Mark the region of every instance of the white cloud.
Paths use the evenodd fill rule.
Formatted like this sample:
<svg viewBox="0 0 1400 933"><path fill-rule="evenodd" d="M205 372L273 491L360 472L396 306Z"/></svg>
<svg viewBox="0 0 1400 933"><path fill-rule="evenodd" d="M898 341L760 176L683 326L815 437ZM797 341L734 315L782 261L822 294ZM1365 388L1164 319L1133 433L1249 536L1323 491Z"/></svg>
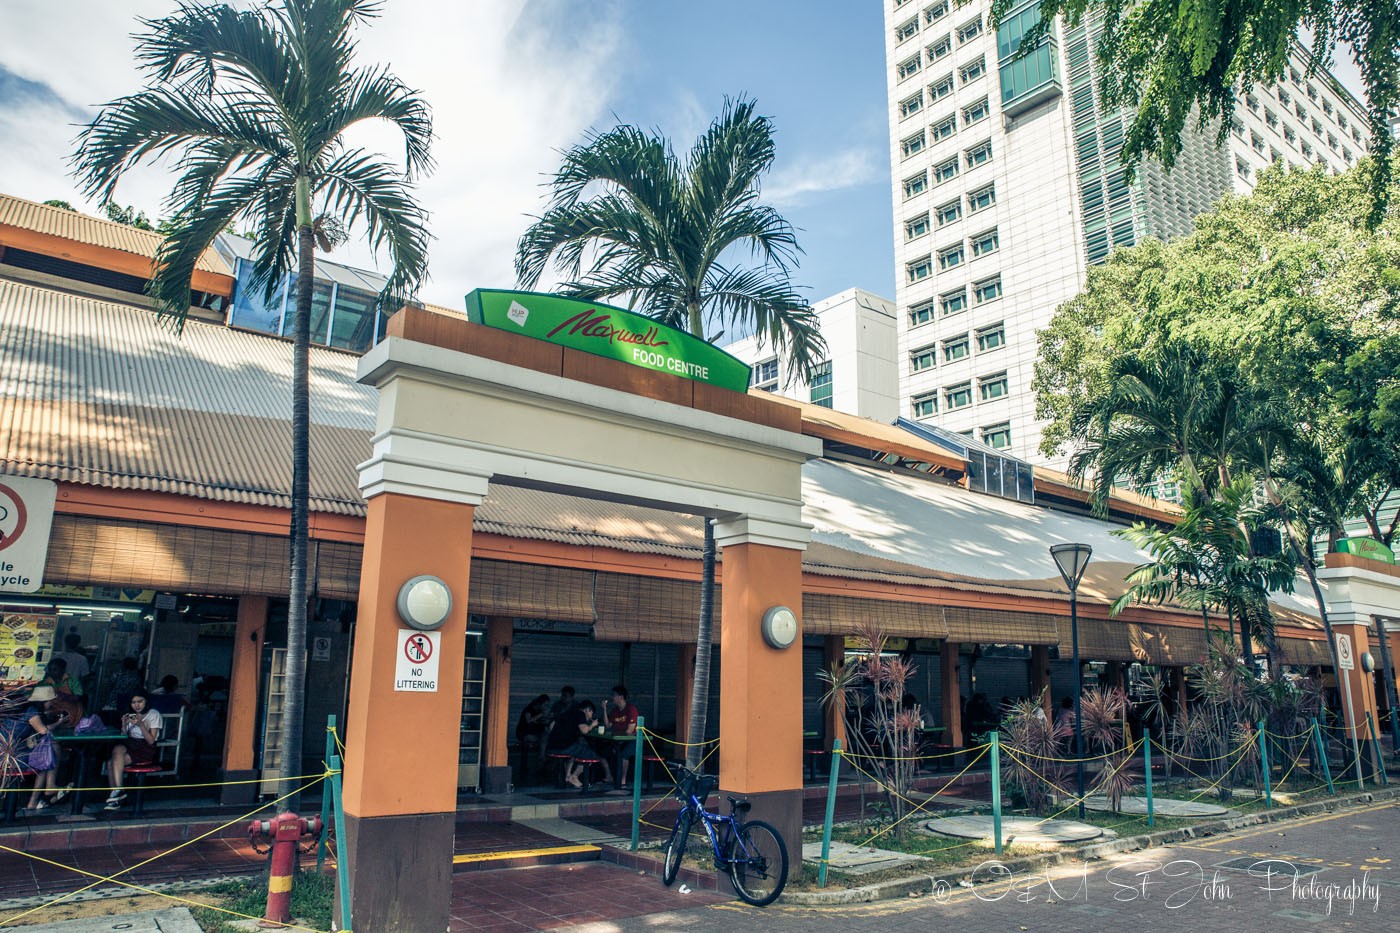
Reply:
<svg viewBox="0 0 1400 933"><path fill-rule="evenodd" d="M359 30L361 64L385 63L430 103L434 115L436 172L419 183L419 199L432 216L431 280L422 298L460 308L463 295L473 287L509 287L514 281L512 262L516 240L543 205L541 182L557 165L557 150L578 142L585 130L607 116L613 81L609 63L622 43L618 14L605 6L587 16L561 17L555 3L521 0L463 3L450 0L391 0L378 18ZM130 57L137 16L156 16L174 7L170 0L114 3L103 0L72 0L60 16L52 4L6 3L7 39L0 48L0 65L26 79L44 84L72 104L87 108L136 90L142 81ZM65 163L76 128L52 106L24 102L0 116L0 191L34 199L61 197L80 203ZM157 217L170 177L159 169L134 174L116 197ZM357 129L350 142L402 159L402 143L384 126ZM375 267L364 243L355 240L333 258L363 267Z"/></svg>
<svg viewBox="0 0 1400 933"><path fill-rule="evenodd" d="M811 195L860 186L881 179L881 172L873 152L868 149L850 149L813 157L799 157L789 165L777 167L766 181L763 190L764 200L780 208L795 206L807 201Z"/></svg>

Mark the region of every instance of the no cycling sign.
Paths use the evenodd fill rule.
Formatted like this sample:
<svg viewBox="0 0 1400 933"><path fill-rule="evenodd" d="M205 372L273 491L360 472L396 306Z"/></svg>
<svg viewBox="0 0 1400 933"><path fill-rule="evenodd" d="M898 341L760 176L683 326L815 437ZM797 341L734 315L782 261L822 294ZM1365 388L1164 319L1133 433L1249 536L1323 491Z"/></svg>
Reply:
<svg viewBox="0 0 1400 933"><path fill-rule="evenodd" d="M441 633L400 629L398 633L398 647L396 658L394 690L398 692L436 692L438 685Z"/></svg>

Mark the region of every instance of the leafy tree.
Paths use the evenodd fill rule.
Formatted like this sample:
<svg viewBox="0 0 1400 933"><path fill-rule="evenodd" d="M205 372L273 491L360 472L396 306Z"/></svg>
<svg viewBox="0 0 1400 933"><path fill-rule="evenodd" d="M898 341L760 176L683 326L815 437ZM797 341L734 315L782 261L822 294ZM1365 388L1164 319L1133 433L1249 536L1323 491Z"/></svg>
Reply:
<svg viewBox="0 0 1400 933"><path fill-rule="evenodd" d="M103 210L109 221L143 230L150 231L155 229L144 212L139 211L133 206L129 205L124 207L112 201L108 201L103 206Z"/></svg>
<svg viewBox="0 0 1400 933"><path fill-rule="evenodd" d="M1125 137L1122 156L1131 166L1152 155L1170 169L1182 149L1181 135L1191 120L1202 130L1212 130L1221 144L1228 135L1238 95L1259 83L1270 84L1287 71L1290 50L1301 28L1314 36L1309 71L1330 64L1332 47L1339 41L1350 45L1369 99L1371 146L1369 226L1381 223L1390 191L1392 138L1389 122L1400 104L1400 5L1369 0L1327 0L1279 5L1257 0L1204 4L1186 0L1041 0L1041 24L1024 39L1021 48L1030 51L1058 14L1073 26L1092 17L1103 22L1095 53L1103 64L1100 91L1109 107L1125 107L1135 112ZM994 17L998 19L1017 5L1017 0L995 0Z"/></svg>
<svg viewBox="0 0 1400 933"><path fill-rule="evenodd" d="M589 136L586 142L563 153L563 163L549 183L552 195L547 209L519 240L515 263L520 286L533 288L552 262L565 277L560 293L593 301L624 301L631 309L706 340L726 331L753 332L785 354L795 369L805 371L826 352L814 313L789 280L799 250L793 229L774 208L760 203L760 182L774 161L773 126L750 99L731 100L682 161L664 137L626 124ZM705 735L712 633L715 545L712 522L706 520L702 562L702 592L689 734L697 740ZM698 764L698 751L691 750L691 766ZM746 249L752 264L741 261Z"/></svg>
<svg viewBox="0 0 1400 933"><path fill-rule="evenodd" d="M58 208L72 212L77 212L69 201L58 199L51 199L43 202L43 205Z"/></svg>
<svg viewBox="0 0 1400 933"><path fill-rule="evenodd" d="M394 268L380 297L381 306L392 309L424 279L427 264L425 214L413 201L408 182L430 167L431 118L426 104L384 67L355 68L354 28L377 13L372 0L280 0L248 10L184 2L168 17L143 20L135 57L149 79L144 91L110 102L81 134L74 160L86 193L108 202L124 172L143 161L177 153L180 175L165 203L174 224L158 253L149 290L161 315L179 330L190 308L190 281L197 261L219 233L241 219L255 230L254 278L270 299L288 273L296 273L292 415L293 467L288 645L288 700L283 713L282 793L290 795L300 772L306 641L309 468L309 328L316 245L326 249L336 240L334 221L364 222L371 247L388 249ZM345 130L364 120L389 120L405 139L406 172L343 140Z"/></svg>

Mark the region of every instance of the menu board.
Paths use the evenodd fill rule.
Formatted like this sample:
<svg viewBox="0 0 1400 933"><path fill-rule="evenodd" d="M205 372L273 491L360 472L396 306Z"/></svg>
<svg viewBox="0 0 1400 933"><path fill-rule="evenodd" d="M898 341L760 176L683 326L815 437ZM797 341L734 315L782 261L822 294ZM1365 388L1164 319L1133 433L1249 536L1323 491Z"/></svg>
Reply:
<svg viewBox="0 0 1400 933"><path fill-rule="evenodd" d="M0 620L0 683L11 684L36 682L51 656L57 621L56 615L6 613Z"/></svg>

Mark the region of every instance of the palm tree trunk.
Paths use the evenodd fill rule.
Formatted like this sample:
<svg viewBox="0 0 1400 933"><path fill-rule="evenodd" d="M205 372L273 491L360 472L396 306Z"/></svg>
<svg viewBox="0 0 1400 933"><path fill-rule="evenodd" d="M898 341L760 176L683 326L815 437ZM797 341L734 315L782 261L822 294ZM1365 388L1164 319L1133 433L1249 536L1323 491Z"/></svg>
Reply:
<svg viewBox="0 0 1400 933"><path fill-rule="evenodd" d="M693 677L686 763L688 768L697 769L703 758L702 749L707 722L713 629L713 609L716 545L713 521L707 517L704 521L704 541L702 553L702 575L700 599L700 616L697 631L697 647Z"/></svg>
<svg viewBox="0 0 1400 933"><path fill-rule="evenodd" d="M302 759L308 595L309 477L309 329L314 281L314 241L310 202L309 178L302 176L297 182L298 275L293 344L293 462L289 592L285 696L281 728L280 796L284 798L284 808L295 813L299 802L296 779L302 772Z"/></svg>

